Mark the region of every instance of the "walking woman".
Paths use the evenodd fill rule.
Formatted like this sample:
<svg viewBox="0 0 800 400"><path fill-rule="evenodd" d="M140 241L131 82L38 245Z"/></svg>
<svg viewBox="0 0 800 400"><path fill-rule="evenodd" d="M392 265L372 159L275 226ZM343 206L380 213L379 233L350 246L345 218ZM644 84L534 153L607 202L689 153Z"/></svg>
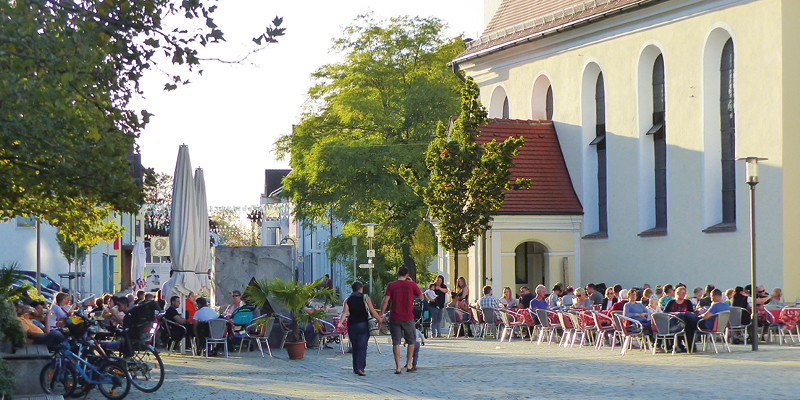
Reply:
<svg viewBox="0 0 800 400"><path fill-rule="evenodd" d="M444 277L440 274L434 282L434 292L437 297L429 302L429 312L431 315L431 331L432 337L438 338L442 337L440 330L441 329L442 315L446 300L445 295L450 291L444 283Z"/></svg>
<svg viewBox="0 0 800 400"><path fill-rule="evenodd" d="M343 310L339 325L341 328L346 318L349 338L352 347L353 369L354 373L365 377L366 357L367 347L370 336L369 325L368 321L370 314L381 322L384 320L379 314L374 307L371 299L363 294L363 285L359 282L353 282L352 287L353 292L350 297L345 301Z"/></svg>

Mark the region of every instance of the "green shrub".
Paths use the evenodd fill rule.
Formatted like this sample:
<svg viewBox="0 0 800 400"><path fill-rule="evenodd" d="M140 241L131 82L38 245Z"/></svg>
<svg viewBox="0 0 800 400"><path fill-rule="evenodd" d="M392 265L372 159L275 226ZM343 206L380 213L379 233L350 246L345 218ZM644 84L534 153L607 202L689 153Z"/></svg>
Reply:
<svg viewBox="0 0 800 400"><path fill-rule="evenodd" d="M13 395L13 393L15 386L15 378L12 370L4 359L0 358L0 398L11 399Z"/></svg>

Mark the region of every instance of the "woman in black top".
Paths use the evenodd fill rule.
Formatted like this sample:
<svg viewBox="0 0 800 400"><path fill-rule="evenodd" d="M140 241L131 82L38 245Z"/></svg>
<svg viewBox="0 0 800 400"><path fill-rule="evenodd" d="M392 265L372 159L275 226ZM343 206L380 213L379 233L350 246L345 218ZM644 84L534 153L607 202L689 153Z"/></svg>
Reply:
<svg viewBox="0 0 800 400"><path fill-rule="evenodd" d="M741 320L741 324L745 325L749 324L751 320L751 316L749 308L748 296L744 292L744 288L740 286L736 286L734 290L734 295L732 301L732 306L739 307L743 309Z"/></svg>
<svg viewBox="0 0 800 400"><path fill-rule="evenodd" d="M345 301L343 311L339 325L341 328L346 318L347 318L348 333L352 349L353 365L353 372L361 376L365 376L366 356L367 348L370 335L368 319L370 314L380 321L384 320L375 309L370 298L363 294L363 285L359 282L353 282L352 287L353 291L350 297Z"/></svg>
<svg viewBox="0 0 800 400"><path fill-rule="evenodd" d="M442 318L442 314L446 301L445 296L449 291L447 287L444 283L444 277L440 274L434 282L434 292L437 297L433 300L429 301L429 306L428 310L431 315L431 330L432 337L442 337L440 330Z"/></svg>

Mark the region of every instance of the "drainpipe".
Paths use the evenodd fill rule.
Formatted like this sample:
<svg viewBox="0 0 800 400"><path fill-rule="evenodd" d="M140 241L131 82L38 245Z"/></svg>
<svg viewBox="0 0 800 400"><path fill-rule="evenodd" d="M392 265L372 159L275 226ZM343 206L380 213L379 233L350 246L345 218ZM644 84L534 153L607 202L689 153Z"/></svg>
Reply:
<svg viewBox="0 0 800 400"><path fill-rule="evenodd" d="M454 62L452 64L452 70L455 75L463 82L466 82L466 79L464 75L462 74L461 73L459 68L458 63Z"/></svg>
<svg viewBox="0 0 800 400"><path fill-rule="evenodd" d="M487 262L486 253L486 232L485 230L482 234L482 248L481 252L482 256L482 273L483 285L486 285L486 260Z"/></svg>

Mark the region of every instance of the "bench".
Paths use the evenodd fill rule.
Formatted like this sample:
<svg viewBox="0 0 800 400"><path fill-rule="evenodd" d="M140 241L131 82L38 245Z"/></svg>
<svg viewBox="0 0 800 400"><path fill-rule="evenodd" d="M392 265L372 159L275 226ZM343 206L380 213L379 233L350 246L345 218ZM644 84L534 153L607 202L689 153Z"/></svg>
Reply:
<svg viewBox="0 0 800 400"><path fill-rule="evenodd" d="M32 397L38 399L40 398L49 400L55 398L61 398L61 396L54 396L42 397L44 394L39 382L39 375L42 369L49 361L51 355L46 346L42 345L28 345L21 348L17 349L15 353L0 353L0 357L6 360L15 375L15 399L23 399L30 395L41 395Z"/></svg>

